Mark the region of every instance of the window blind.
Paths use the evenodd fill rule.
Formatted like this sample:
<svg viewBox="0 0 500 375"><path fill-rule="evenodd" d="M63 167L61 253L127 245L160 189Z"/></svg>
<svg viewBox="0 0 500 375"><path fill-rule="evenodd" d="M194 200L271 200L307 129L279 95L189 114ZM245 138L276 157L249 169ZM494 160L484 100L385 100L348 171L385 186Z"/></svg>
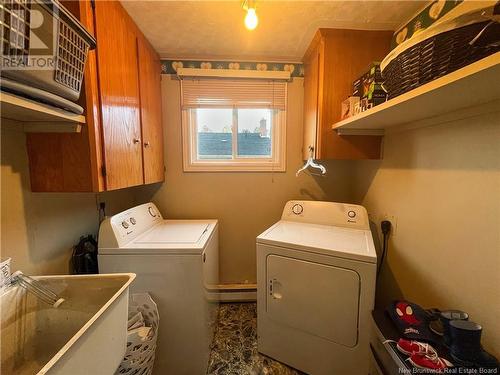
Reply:
<svg viewBox="0 0 500 375"><path fill-rule="evenodd" d="M244 108L266 108L282 110L286 110L287 90L287 83L282 81L269 80L243 79L183 79L181 82L181 101L182 109L201 108L229 108L233 107Z"/></svg>

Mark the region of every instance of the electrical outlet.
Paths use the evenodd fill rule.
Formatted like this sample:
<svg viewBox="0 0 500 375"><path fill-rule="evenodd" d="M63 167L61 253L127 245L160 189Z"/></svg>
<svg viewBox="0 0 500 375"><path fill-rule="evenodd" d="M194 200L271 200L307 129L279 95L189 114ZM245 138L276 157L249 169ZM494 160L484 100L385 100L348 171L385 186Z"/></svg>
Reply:
<svg viewBox="0 0 500 375"><path fill-rule="evenodd" d="M384 213L379 216L379 225L382 221L386 220L391 222L391 229L390 236L395 237L397 233L397 226L398 228L397 218L394 214Z"/></svg>

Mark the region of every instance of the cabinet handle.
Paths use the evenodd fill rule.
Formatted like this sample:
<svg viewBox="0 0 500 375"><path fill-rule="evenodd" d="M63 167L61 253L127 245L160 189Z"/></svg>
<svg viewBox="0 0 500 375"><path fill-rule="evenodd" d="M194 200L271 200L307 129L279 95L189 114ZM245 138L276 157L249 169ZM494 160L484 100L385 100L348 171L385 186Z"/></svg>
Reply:
<svg viewBox="0 0 500 375"><path fill-rule="evenodd" d="M136 144L140 142L140 139L136 138L134 138L133 141L134 144Z"/></svg>
<svg viewBox="0 0 500 375"><path fill-rule="evenodd" d="M145 141L147 142L144 142L144 147L149 147L150 146L150 142L149 141Z"/></svg>

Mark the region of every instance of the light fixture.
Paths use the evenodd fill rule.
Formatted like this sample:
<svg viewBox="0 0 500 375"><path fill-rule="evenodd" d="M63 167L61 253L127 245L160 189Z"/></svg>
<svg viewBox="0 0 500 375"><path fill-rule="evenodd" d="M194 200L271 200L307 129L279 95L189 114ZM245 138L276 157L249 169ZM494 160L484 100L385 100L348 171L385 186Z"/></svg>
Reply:
<svg viewBox="0 0 500 375"><path fill-rule="evenodd" d="M256 9L255 0L244 0L242 6L245 11L247 11L247 13L244 20L245 27L249 30L254 30L257 26L259 21L256 13Z"/></svg>

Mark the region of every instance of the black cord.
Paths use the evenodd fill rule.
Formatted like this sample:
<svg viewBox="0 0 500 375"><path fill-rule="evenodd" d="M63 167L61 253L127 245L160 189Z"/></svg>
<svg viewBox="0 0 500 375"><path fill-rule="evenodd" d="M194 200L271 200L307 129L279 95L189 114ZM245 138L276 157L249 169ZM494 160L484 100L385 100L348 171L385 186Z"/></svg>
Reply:
<svg viewBox="0 0 500 375"><path fill-rule="evenodd" d="M388 249L388 242L389 234L391 230L391 222L386 220L385 220L381 222L381 229L383 236L383 246L381 258L377 271L377 279L379 275Z"/></svg>

